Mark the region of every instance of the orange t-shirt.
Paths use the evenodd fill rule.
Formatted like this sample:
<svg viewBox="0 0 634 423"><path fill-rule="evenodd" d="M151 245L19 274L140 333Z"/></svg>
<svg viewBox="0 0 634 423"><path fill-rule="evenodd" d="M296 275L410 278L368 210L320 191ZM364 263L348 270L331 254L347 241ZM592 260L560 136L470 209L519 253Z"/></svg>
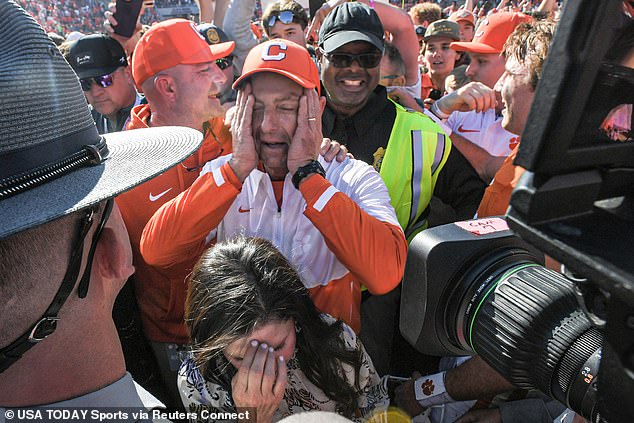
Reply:
<svg viewBox="0 0 634 423"><path fill-rule="evenodd" d="M195 263L195 259L166 270L149 265L143 260L139 249L142 231L154 213L165 203L187 189L197 178L203 165L207 162L221 155L232 153L232 137L222 118L216 118L209 121L205 128L205 135L201 147L190 157L156 177L116 197L116 202L120 209L129 234L136 271L133 277L137 300L140 310L144 332L148 339L155 342L188 343L188 337L183 319L186 288L185 279ZM149 103L135 107L131 112L131 118L126 129L147 128L151 112Z"/></svg>
<svg viewBox="0 0 634 423"><path fill-rule="evenodd" d="M519 143L505 160L500 168L495 175L493 180L486 190L477 211L477 217L480 218L492 216L504 215L508 209L512 192L525 169L521 167L513 165L513 161L516 157L519 146Z"/></svg>

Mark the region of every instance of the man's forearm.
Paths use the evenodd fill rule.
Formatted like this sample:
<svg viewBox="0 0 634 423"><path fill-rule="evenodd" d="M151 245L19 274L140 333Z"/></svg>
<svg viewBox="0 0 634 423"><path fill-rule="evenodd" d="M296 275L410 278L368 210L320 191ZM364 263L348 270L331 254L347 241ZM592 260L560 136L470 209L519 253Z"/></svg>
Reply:
<svg viewBox="0 0 634 423"><path fill-rule="evenodd" d="M496 395L513 389L515 387L479 357L475 355L473 358L465 362L461 365L446 372L445 379L445 387L448 394L456 401L471 400Z"/></svg>
<svg viewBox="0 0 634 423"><path fill-rule="evenodd" d="M483 181L489 183L501 165L505 158L493 156L479 146L473 143L466 138L454 132L450 136L452 143L464 156L475 170Z"/></svg>

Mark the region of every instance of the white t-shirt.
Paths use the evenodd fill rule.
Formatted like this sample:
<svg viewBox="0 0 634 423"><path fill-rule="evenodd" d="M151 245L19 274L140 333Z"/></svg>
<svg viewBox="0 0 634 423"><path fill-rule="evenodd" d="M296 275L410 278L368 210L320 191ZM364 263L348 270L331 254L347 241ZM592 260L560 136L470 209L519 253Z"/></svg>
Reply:
<svg viewBox="0 0 634 423"><path fill-rule="evenodd" d="M455 133L460 135L468 140L484 149L491 155L505 157L510 154L519 141L520 137L503 129L501 125L502 117L497 117L494 109L490 109L479 113L474 111L466 112L455 112L451 114L447 120L446 125Z"/></svg>

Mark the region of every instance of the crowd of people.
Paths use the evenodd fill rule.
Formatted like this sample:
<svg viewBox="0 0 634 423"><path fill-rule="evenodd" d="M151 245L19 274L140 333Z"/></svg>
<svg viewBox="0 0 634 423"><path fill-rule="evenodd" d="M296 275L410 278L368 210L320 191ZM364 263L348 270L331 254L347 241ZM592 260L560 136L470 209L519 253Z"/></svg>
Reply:
<svg viewBox="0 0 634 423"><path fill-rule="evenodd" d="M78 32L84 34L89 34L103 31L103 20L104 12L108 9L109 1L105 0L64 0L44 1L16 0L16 2L35 18L40 25L48 32L52 32L64 37L74 32ZM160 17L154 8L146 8L141 18L141 23L148 24L159 21Z"/></svg>
<svg viewBox="0 0 634 423"><path fill-rule="evenodd" d="M482 2L390 2L329 0L311 15L294 0L274 0L261 13L259 0L199 1L199 23L183 19L160 20L152 10L166 2L151 2L130 39L116 34L115 7L96 0L58 0L52 3L0 2L0 19L10 20L24 36L0 26L0 41L10 46L12 72L24 79L8 81L0 95L27 105L5 125L0 125L0 257L0 359L0 407L52 406L163 407L203 415L202 411L241 413L236 421L252 421L242 413L254 409L258 422L268 423L312 411L328 412L353 421L365 421L395 406L412 418L435 423L585 421L558 401L530 392L508 394L516 388L479 357L427 357L412 350L398 330L402 280L409 241L429 227L460 220L504 214L523 169L513 164L562 8L555 0ZM633 9L626 4L606 61L634 68ZM605 118L606 137L631 139L632 105L623 103ZM55 50L46 33L84 33L67 39ZM25 78L43 81L36 97ZM23 16L19 5L36 18L44 31ZM402 383L390 389L396 375Z"/></svg>

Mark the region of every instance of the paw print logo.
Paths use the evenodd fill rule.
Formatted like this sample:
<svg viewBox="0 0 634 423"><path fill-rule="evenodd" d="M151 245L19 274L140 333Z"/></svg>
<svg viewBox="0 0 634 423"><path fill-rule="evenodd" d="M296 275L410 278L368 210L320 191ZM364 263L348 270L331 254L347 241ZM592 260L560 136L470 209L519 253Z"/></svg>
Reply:
<svg viewBox="0 0 634 423"><path fill-rule="evenodd" d="M432 380L430 379L426 379L422 386L423 393L428 396L430 396L433 394L435 387Z"/></svg>
<svg viewBox="0 0 634 423"><path fill-rule="evenodd" d="M517 145L519 144L520 138L521 137L514 137L509 140L509 148L510 150L514 150Z"/></svg>

